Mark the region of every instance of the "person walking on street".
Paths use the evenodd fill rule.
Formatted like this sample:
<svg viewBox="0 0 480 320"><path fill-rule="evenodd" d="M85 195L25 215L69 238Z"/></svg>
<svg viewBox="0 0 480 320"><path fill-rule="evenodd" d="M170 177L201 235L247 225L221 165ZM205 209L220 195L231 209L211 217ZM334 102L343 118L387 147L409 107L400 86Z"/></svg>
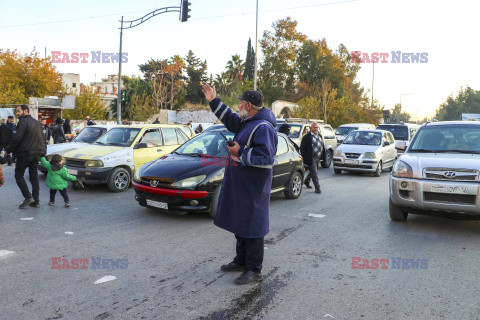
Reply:
<svg viewBox="0 0 480 320"><path fill-rule="evenodd" d="M324 148L323 140L319 132L319 128L317 123L312 123L310 128L310 132L304 135L301 141L300 150L305 165L309 166L310 170L305 180L305 184L307 188L311 188L310 184L310 180L312 180L315 188L315 192L319 194L321 193L318 176L318 169L322 152Z"/></svg>
<svg viewBox="0 0 480 320"><path fill-rule="evenodd" d="M50 139L52 135L51 129L50 128L46 123L46 119L44 118L43 117L41 121L42 125L44 134L47 146L49 143L50 145Z"/></svg>
<svg viewBox="0 0 480 320"><path fill-rule="evenodd" d="M199 124L195 130L195 134L199 134L199 133L203 132L203 128L201 124Z"/></svg>
<svg viewBox="0 0 480 320"><path fill-rule="evenodd" d="M17 131L17 126L15 123L15 118L12 116L8 116L7 124L6 125L7 127L10 131L10 140L8 143L10 144L12 141ZM12 166L12 163L16 161L16 158L14 154L9 152L5 152L7 153L7 161L9 166Z"/></svg>
<svg viewBox="0 0 480 320"><path fill-rule="evenodd" d="M72 134L71 124L70 123L70 119L65 119L64 124L63 122L63 126L64 134Z"/></svg>
<svg viewBox="0 0 480 320"><path fill-rule="evenodd" d="M12 134L9 128L7 127L5 119L2 119L0 123L0 153L4 152L4 154L0 160L2 160L4 164L6 161L11 167L11 158L9 154L6 151L12 139Z"/></svg>
<svg viewBox="0 0 480 320"><path fill-rule="evenodd" d="M260 92L252 90L245 91L240 99L239 112L235 113L217 97L215 88L207 84L203 88L203 92L213 112L229 131L235 133L232 146L228 146L230 157L225 172L218 200L214 224L219 227L233 233L236 238L236 255L232 262L221 266L221 270L225 272L242 271L244 272L234 280L235 284L246 284L262 280L261 272L264 256L264 237L269 231L269 208L273 166L275 159L278 141L275 116L269 109L262 107L263 96Z"/></svg>
<svg viewBox="0 0 480 320"><path fill-rule="evenodd" d="M153 124L160 124L159 118L157 117L155 121L154 120Z"/></svg>
<svg viewBox="0 0 480 320"><path fill-rule="evenodd" d="M96 122L93 121L90 117L91 116L86 116L87 124L87 126L96 125Z"/></svg>
<svg viewBox="0 0 480 320"><path fill-rule="evenodd" d="M29 115L29 109L27 105L22 105L16 108L16 113L19 119L16 133L9 147L9 151L13 152L17 158L15 170L15 180L22 193L24 200L22 204L18 208L24 208L29 205L33 207L40 207L39 196L38 163L40 157L46 155L46 150L45 137L42 128L42 124ZM25 170L29 168L29 179L32 186L31 194L24 178Z"/></svg>
<svg viewBox="0 0 480 320"><path fill-rule="evenodd" d="M68 173L67 169L62 163L62 156L55 153L52 157L50 162L47 161L45 157L41 157L41 162L44 167L48 170L46 181L46 185L50 188L50 199L49 206L55 206L55 196L57 191L59 191L63 198L65 203L65 207L70 207L69 197L67 193L68 181L77 181L76 177Z"/></svg>
<svg viewBox="0 0 480 320"><path fill-rule="evenodd" d="M56 121L56 125L53 131L53 136L54 144L57 144L66 142L66 139L63 127L63 120L60 118L59 117Z"/></svg>

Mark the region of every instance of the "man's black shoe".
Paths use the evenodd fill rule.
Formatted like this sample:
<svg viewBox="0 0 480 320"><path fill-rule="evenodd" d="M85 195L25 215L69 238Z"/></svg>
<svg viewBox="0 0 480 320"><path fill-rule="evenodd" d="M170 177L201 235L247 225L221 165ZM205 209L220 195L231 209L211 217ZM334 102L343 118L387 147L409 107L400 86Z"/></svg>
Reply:
<svg viewBox="0 0 480 320"><path fill-rule="evenodd" d="M234 284L240 285L249 284L253 282L262 281L263 278L261 272L255 272L251 270L245 270L241 275L234 280Z"/></svg>
<svg viewBox="0 0 480 320"><path fill-rule="evenodd" d="M40 206L40 205L39 201L35 201L32 203L28 205L31 207L39 208Z"/></svg>
<svg viewBox="0 0 480 320"><path fill-rule="evenodd" d="M224 265L221 266L221 270L225 272L243 271L246 269L245 265L241 265L237 263L234 261L231 262L231 263Z"/></svg>
<svg viewBox="0 0 480 320"><path fill-rule="evenodd" d="M321 190L320 189L316 189L318 190L315 190L315 193L321 194Z"/></svg>
<svg viewBox="0 0 480 320"><path fill-rule="evenodd" d="M312 188L310 184L306 182L305 181L305 186L309 189L311 189Z"/></svg>
<svg viewBox="0 0 480 320"><path fill-rule="evenodd" d="M19 208L22 209L30 205L35 202L32 198L28 198L30 199L25 199L22 204L19 205Z"/></svg>

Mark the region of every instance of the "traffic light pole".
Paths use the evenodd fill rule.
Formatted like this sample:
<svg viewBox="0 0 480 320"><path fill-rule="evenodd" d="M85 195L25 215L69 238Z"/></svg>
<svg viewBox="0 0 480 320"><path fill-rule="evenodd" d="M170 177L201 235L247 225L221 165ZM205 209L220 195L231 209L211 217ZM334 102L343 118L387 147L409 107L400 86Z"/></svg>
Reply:
<svg viewBox="0 0 480 320"><path fill-rule="evenodd" d="M120 124L121 120L121 91L122 93L121 84L121 74L122 52L122 47L123 29L128 29L133 28L143 23L153 17L157 15L169 12L181 12L180 19L182 22L186 22L190 16L188 15L190 2L187 0L181 0L181 5L177 7L166 7L155 10L151 12L140 18L130 21L124 21L122 15L120 31L119 66L118 78L117 101L117 124ZM126 26L123 25L126 24Z"/></svg>

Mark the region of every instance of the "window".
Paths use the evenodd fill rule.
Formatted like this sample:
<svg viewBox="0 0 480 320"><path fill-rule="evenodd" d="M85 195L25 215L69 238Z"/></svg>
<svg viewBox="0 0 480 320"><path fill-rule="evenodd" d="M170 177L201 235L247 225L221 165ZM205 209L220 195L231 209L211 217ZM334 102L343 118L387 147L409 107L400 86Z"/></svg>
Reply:
<svg viewBox="0 0 480 320"><path fill-rule="evenodd" d="M388 140L390 143L390 144L394 144L394 140L393 136L390 132L387 134Z"/></svg>
<svg viewBox="0 0 480 320"><path fill-rule="evenodd" d="M185 133L180 129L176 129L178 141L179 144L182 144L188 140L188 138L187 138Z"/></svg>
<svg viewBox="0 0 480 320"><path fill-rule="evenodd" d="M331 139L335 138L335 134L333 130L329 127L325 126L324 128L323 126L324 138L325 139Z"/></svg>
<svg viewBox="0 0 480 320"><path fill-rule="evenodd" d="M158 147L162 145L162 140L158 130L154 129L148 129L150 130L146 130L143 136L140 141L140 143L145 143L147 147L147 148Z"/></svg>
<svg viewBox="0 0 480 320"><path fill-rule="evenodd" d="M280 155L287 153L288 151L288 146L286 140L282 137L278 137L277 153L275 154Z"/></svg>
<svg viewBox="0 0 480 320"><path fill-rule="evenodd" d="M175 128L162 128L163 138L164 136L164 142L165 146L176 145L178 144L177 134Z"/></svg>

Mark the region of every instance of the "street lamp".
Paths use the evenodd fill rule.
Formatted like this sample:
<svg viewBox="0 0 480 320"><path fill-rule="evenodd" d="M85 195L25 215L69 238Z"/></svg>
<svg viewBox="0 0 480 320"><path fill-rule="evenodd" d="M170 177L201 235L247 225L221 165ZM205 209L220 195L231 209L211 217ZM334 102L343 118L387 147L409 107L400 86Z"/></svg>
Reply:
<svg viewBox="0 0 480 320"><path fill-rule="evenodd" d="M155 10L151 12L140 18L130 21L123 21L123 15L121 19L120 36L119 61L118 83L117 96L117 124L120 124L121 120L121 96L122 92L121 87L121 74L122 52L122 45L123 29L128 29L133 28L143 23L153 17L157 15L169 12L180 12L180 18L179 16L181 22L186 22L190 16L188 14L190 10L188 5L192 4L187 0L181 0L180 6L166 7ZM126 26L123 25L126 24Z"/></svg>
<svg viewBox="0 0 480 320"><path fill-rule="evenodd" d="M410 95L415 93L404 93L400 95L400 105L402 105L401 101L402 97L402 96L406 95Z"/></svg>

